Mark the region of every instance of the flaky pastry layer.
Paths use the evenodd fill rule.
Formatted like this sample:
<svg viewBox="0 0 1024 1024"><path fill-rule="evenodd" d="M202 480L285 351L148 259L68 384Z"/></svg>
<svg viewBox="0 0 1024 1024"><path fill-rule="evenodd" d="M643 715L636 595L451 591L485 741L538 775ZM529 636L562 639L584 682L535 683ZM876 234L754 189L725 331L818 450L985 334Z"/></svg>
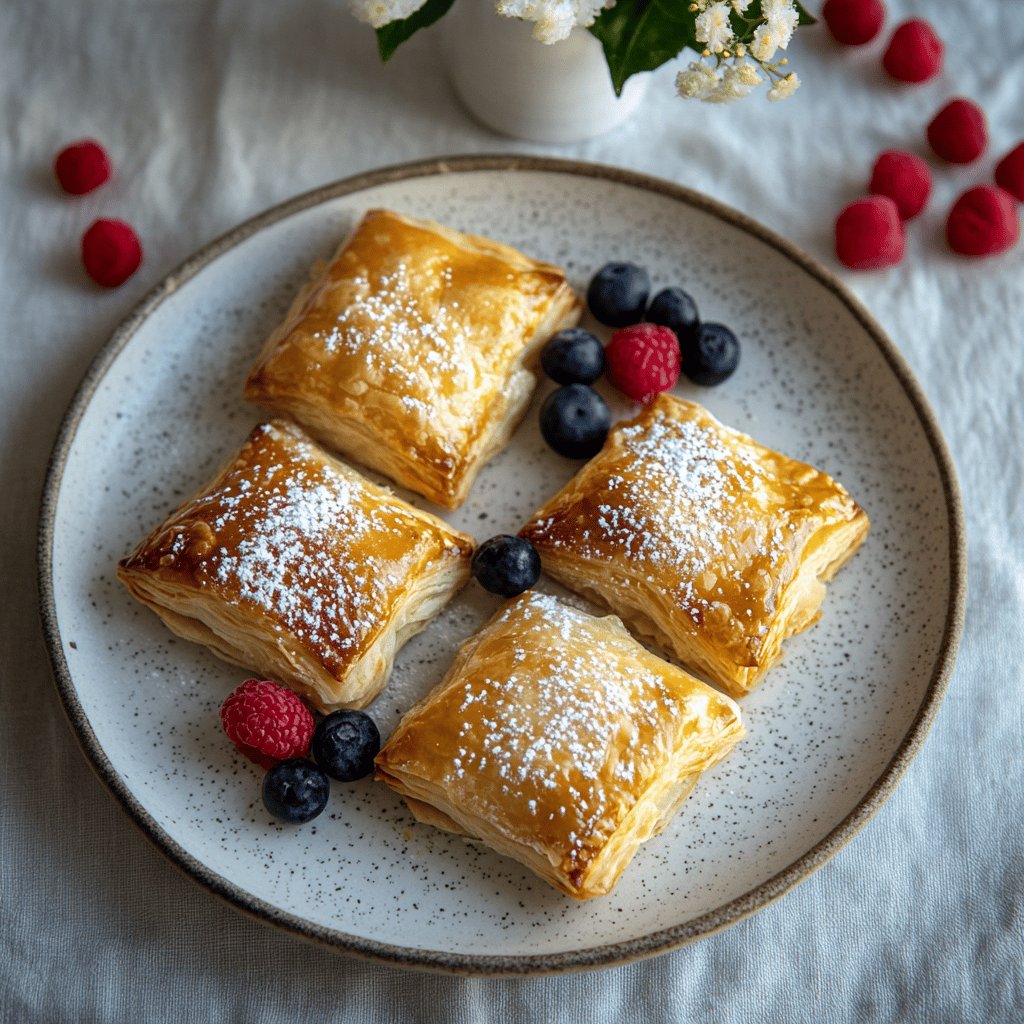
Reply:
<svg viewBox="0 0 1024 1024"><path fill-rule="evenodd" d="M371 210L297 300L284 323L273 333L245 385L247 399L296 419L321 440L448 509L461 505L482 465L506 444L525 411L536 382L534 370L542 346L552 334L577 322L581 306L560 268L531 259L507 245L385 210Z"/></svg>
<svg viewBox="0 0 1024 1024"><path fill-rule="evenodd" d="M609 892L641 843L663 829L703 772L723 757L744 733L736 703L638 645L613 615L599 619L538 592L529 592L510 602L461 649L442 683L406 715L377 758L377 777L402 794L417 819L473 838L526 865L553 886L582 900Z"/></svg>
<svg viewBox="0 0 1024 1024"><path fill-rule="evenodd" d="M664 394L636 417L614 428L604 447L519 533L540 552L545 570L567 586L609 608L636 630L737 697L749 691L781 656L783 640L813 624L819 616L827 580L853 555L868 533L868 517L838 482L816 469L765 448L746 435L722 425L701 406Z"/></svg>
<svg viewBox="0 0 1024 1024"><path fill-rule="evenodd" d="M174 633L204 645L223 659L284 682L307 696L321 710L366 706L386 684L397 650L436 615L469 578L473 541L430 514L414 508L325 453L294 425L276 421L256 428L240 451L210 485L172 514L118 568L118 576L136 598L156 612Z"/></svg>

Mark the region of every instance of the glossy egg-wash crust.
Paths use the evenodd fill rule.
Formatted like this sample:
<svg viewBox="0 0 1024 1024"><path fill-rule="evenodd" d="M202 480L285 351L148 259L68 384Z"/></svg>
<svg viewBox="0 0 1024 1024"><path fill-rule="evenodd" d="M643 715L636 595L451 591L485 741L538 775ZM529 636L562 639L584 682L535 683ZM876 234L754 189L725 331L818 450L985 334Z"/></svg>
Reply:
<svg viewBox="0 0 1024 1024"><path fill-rule="evenodd" d="M416 817L452 831L462 832L527 865L549 883L580 900L609 893L641 843L662 830L705 770L722 759L744 733L736 703L640 646L614 616L596 617L549 596L532 590L508 603L485 627L462 646L444 681L404 718L377 759L378 777L403 794Z"/></svg>
<svg viewBox="0 0 1024 1024"><path fill-rule="evenodd" d="M821 471L757 444L749 436L721 425L705 408L664 393L640 414L613 429L602 451L536 513L520 534L540 551L545 569L566 585L607 605L632 626L736 696L747 692L782 655L782 640L808 627L819 618L825 582L851 557L868 533L868 517L837 482Z"/></svg>
<svg viewBox="0 0 1024 1024"><path fill-rule="evenodd" d="M290 423L261 424L214 481L175 512L118 565L118 576L135 597L154 610L176 634L205 645L226 660L284 681L311 699L322 710L366 706L386 684L397 649L427 624L468 579L474 541L430 514L412 507L330 456Z"/></svg>
<svg viewBox="0 0 1024 1024"><path fill-rule="evenodd" d="M245 397L276 412L289 414L330 445L444 507L460 506L483 464L505 446L525 411L537 380L534 371L541 347L556 330L576 324L581 306L561 269L487 238L460 233L440 224L385 210L370 210L328 264L299 295L284 323L270 338L245 385Z"/></svg>

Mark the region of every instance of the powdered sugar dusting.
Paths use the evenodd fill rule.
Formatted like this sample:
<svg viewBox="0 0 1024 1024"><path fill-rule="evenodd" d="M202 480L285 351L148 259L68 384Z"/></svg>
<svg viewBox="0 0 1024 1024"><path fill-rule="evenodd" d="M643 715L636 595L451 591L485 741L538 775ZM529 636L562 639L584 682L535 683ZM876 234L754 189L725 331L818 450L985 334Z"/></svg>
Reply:
<svg viewBox="0 0 1024 1024"><path fill-rule="evenodd" d="M559 532L557 517L549 516L532 523L526 532L550 546L570 547L584 558L601 560L611 550L626 557L641 579L660 586L674 580L669 589L674 605L696 624L708 623L737 641L744 632L764 635L776 584L791 577L794 548L791 536L798 530L803 508L789 498L764 451L751 443L727 444L720 429L694 418L675 418L653 413L618 430L619 449L613 454L608 476L594 486L593 526L567 534Z"/></svg>
<svg viewBox="0 0 1024 1024"><path fill-rule="evenodd" d="M571 860L583 862L607 840L665 756L679 715L692 713L644 658L654 660L627 635L598 630L598 620L553 598L535 592L509 606L487 631L492 637L478 652L492 671L460 688L452 712L458 724L458 754L449 770L448 785L464 792L466 799L494 809L512 798L536 823L537 837L556 832L572 848ZM489 787L497 787L502 800L495 799Z"/></svg>
<svg viewBox="0 0 1024 1024"><path fill-rule="evenodd" d="M324 462L315 445L268 425L258 428L238 459L215 489L188 508L189 527L177 533L169 551L174 558L190 557L201 585L214 585L232 599L264 610L279 633L286 632L319 651L326 661L345 661L388 622L387 611L408 570L407 559L424 528L409 516L407 523L398 503L375 498L359 481Z"/></svg>
<svg viewBox="0 0 1024 1024"><path fill-rule="evenodd" d="M451 266L441 266L431 281L431 291L424 293L414 288L407 265L400 260L391 271L379 274L371 280L365 272L357 275L349 282L354 296L335 316L335 325L328 330L313 332L328 354L343 351L360 359L370 371L381 372L383 367L410 391L422 386L415 364L421 359L425 369L443 379L467 375L462 355L467 347L467 336L462 323L457 298L446 301L445 294L452 284ZM418 353L417 361L407 358L411 350Z"/></svg>
<svg viewBox="0 0 1024 1024"><path fill-rule="evenodd" d="M328 267L308 307L280 343L293 354L282 364L291 367L295 355L348 399L343 415L360 422L384 443L407 446L412 435L417 456L456 485L478 443L504 416L509 379L564 283L551 269L426 222L385 211L370 211ZM272 358L263 372L273 378L276 364Z"/></svg>

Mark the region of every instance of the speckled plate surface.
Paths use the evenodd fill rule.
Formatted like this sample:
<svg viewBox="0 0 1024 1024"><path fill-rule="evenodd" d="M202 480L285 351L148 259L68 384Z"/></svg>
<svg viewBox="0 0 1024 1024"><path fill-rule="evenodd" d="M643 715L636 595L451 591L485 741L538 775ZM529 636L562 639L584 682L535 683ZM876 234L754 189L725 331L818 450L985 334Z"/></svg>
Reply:
<svg viewBox="0 0 1024 1024"><path fill-rule="evenodd" d="M42 611L61 697L87 756L132 817L178 865L239 908L337 948L412 966L467 972L545 972L607 965L669 949L726 926L780 895L838 850L884 801L922 739L942 695L959 636L965 583L962 521L955 480L941 436L909 370L879 328L833 277L780 238L722 206L665 182L607 168L540 159L472 157L385 170L333 185L278 207L208 246L152 293L113 338L90 371L68 415L55 450L44 503L40 550ZM134 602L114 578L114 563L237 448L259 414L240 399L244 374L316 258L327 256L363 210L382 205L500 239L565 267L581 290L597 266L615 257L647 265L657 288L680 282L694 293L705 318L730 322L745 344L739 371L720 388L678 387L727 423L837 476L870 514L873 533L830 588L820 624L789 643L784 661L743 704L749 735L729 758L707 774L666 832L645 845L611 897L577 905L508 860L414 822L394 795L372 781L334 787L327 812L308 827L281 828L261 808L258 770L238 758L219 730L218 705L247 674L168 634L154 615ZM448 519L480 538L512 531L574 472L574 466L546 450L535 425L544 385L511 446L484 470L467 504ZM440 679L457 646L498 604L473 585L399 655L392 682L371 709L385 736L412 702Z"/></svg>

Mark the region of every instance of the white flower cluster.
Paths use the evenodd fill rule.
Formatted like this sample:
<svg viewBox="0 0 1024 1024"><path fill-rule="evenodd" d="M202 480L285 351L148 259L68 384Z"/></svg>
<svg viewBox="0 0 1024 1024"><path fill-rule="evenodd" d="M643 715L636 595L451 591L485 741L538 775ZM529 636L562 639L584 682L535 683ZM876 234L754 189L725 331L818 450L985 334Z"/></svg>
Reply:
<svg viewBox="0 0 1024 1024"><path fill-rule="evenodd" d="M791 0L762 0L762 15L765 20L755 31L751 49L752 56L760 62L770 61L775 55L777 51L786 49L798 24L799 16Z"/></svg>
<svg viewBox="0 0 1024 1024"><path fill-rule="evenodd" d="M616 0L496 0L496 11L503 16L534 22L533 37L542 42L550 44L566 38L575 26L589 27L604 8ZM349 0L351 9L355 16L375 28L379 28L394 21L405 19L423 6L425 0Z"/></svg>
<svg viewBox="0 0 1024 1024"><path fill-rule="evenodd" d="M349 0L352 12L358 19L367 23L376 29L397 20L402 20L412 15L424 4L425 0Z"/></svg>
<svg viewBox="0 0 1024 1024"><path fill-rule="evenodd" d="M770 100L780 100L788 98L799 88L800 80L798 76L794 73L789 74L779 78L769 90L767 97Z"/></svg>
<svg viewBox="0 0 1024 1024"><path fill-rule="evenodd" d="M533 37L543 43L550 44L565 39L574 27L589 27L605 7L611 5L615 0L497 0L497 12L503 16L535 22Z"/></svg>
<svg viewBox="0 0 1024 1024"><path fill-rule="evenodd" d="M713 103L726 103L743 97L767 78L773 82L768 92L769 100L785 99L799 88L800 80L795 73L784 74L778 70L785 60L771 63L778 52L787 48L799 21L799 14L792 0L762 0L761 13L752 38L748 34L749 47L736 37L731 16L733 12L743 20L752 0L696 0L688 7L695 17L696 40L704 47L701 57L714 59L714 64L694 62L677 75L676 86L681 96Z"/></svg>

